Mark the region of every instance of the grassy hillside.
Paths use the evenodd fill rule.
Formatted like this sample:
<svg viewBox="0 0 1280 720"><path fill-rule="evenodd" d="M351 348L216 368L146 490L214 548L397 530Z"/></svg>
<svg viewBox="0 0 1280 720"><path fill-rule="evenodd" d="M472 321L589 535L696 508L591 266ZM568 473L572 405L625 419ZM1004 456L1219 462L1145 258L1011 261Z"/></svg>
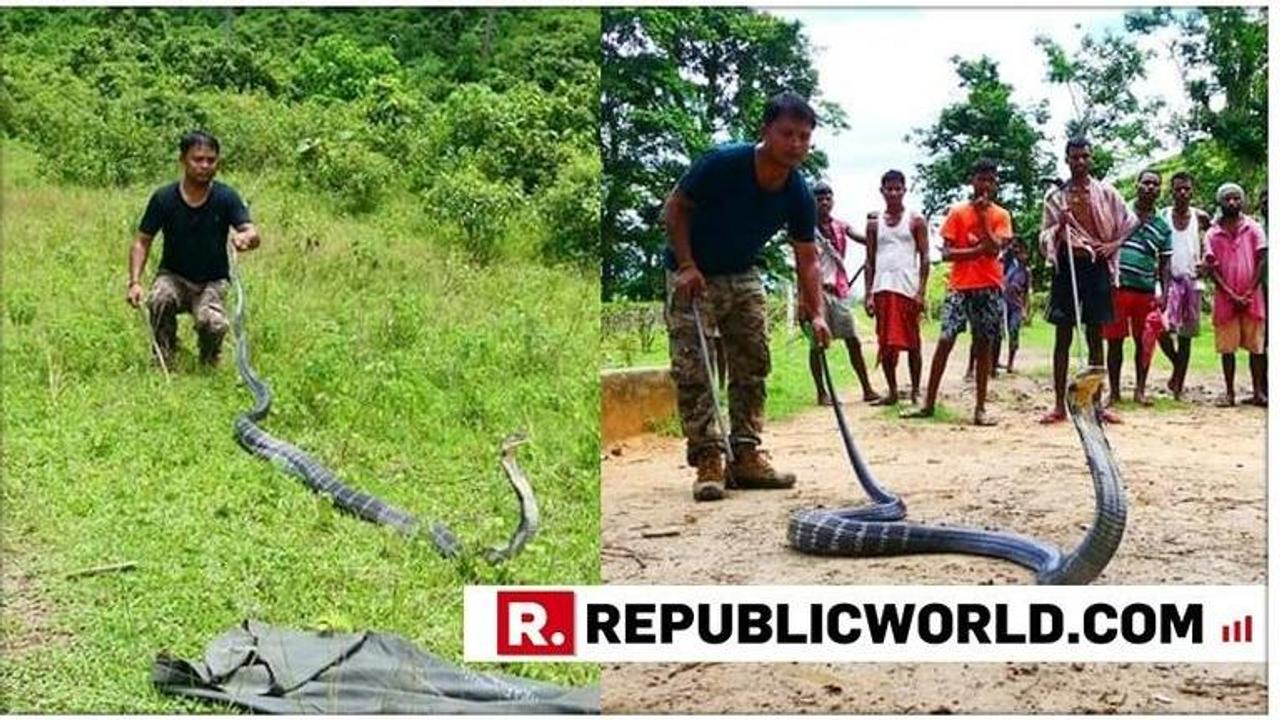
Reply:
<svg viewBox="0 0 1280 720"><path fill-rule="evenodd" d="M197 657L210 637L247 617L289 626L391 630L455 661L461 657L461 586L470 583L589 583L598 581L598 280L593 271L542 266L517 249L503 249L489 266L478 266L437 237L410 193L394 193L374 212L352 218L332 212L333 203L284 179L247 172L222 177L244 195L265 238L262 249L241 257L255 365L277 394L267 429L311 451L347 481L428 519L443 519L473 548L502 542L516 523L516 506L495 459L502 435L521 428L532 437L519 456L542 502L543 532L508 566L441 560L425 540L415 543L337 511L276 468L245 453L232 439L231 420L251 402L229 359L212 373L196 368L189 316L182 316L179 369L170 382L150 363L145 319L125 304L126 248L152 184L93 190L54 184L39 175L40 158L11 140L3 145L3 455L4 650L0 660L1 705L9 712L181 712L209 708L159 695L149 684L149 665L159 650ZM597 670L583 665L531 664L508 668L525 676L577 684L595 679ZM68 571L119 561L137 561L137 570L68 580Z"/></svg>

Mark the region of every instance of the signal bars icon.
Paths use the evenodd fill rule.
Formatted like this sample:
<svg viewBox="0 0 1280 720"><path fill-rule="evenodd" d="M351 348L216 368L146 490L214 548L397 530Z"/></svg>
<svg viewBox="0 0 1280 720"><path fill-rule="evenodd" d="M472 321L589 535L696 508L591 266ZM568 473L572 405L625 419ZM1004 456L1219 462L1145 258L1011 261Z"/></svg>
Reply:
<svg viewBox="0 0 1280 720"><path fill-rule="evenodd" d="M1242 620L1236 620L1222 626L1222 642L1253 642L1253 620L1252 615L1246 615Z"/></svg>

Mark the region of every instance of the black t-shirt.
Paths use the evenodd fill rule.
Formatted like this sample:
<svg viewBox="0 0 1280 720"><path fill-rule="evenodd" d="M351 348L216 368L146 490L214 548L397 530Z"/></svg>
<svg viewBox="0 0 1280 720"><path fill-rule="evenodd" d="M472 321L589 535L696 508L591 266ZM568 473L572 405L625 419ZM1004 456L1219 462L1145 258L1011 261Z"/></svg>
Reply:
<svg viewBox="0 0 1280 720"><path fill-rule="evenodd" d="M701 157L679 181L679 189L695 204L690 230L691 249L696 266L706 277L746 272L758 263L761 250L777 231L785 225L793 242L812 242L815 236L816 204L808 185L798 171L793 170L780 190L771 193L758 186L755 169L755 146L749 143L730 143L714 148ZM666 266L673 271L676 267L674 252L669 245L665 253Z"/></svg>
<svg viewBox="0 0 1280 720"><path fill-rule="evenodd" d="M236 191L215 180L204 203L198 207L190 207L183 198L177 182L161 187L152 194L138 228L140 232L154 237L161 230L164 237L163 252L159 267L193 282L208 282L229 278L229 272L226 245L229 229L251 222L248 210Z"/></svg>

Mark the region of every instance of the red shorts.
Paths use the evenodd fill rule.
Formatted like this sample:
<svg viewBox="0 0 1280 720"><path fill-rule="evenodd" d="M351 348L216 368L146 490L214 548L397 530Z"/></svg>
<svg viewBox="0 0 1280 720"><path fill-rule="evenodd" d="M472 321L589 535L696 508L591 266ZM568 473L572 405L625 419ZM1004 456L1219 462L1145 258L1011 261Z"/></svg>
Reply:
<svg viewBox="0 0 1280 720"><path fill-rule="evenodd" d="M1113 293L1113 321L1103 326L1102 335L1105 340L1121 340L1130 336L1140 343L1145 323L1148 314L1157 308L1154 294L1123 288L1114 288Z"/></svg>
<svg viewBox="0 0 1280 720"><path fill-rule="evenodd" d="M892 291L878 291L873 296L877 339L880 352L919 349L921 344L920 333L920 323L921 306L913 299Z"/></svg>

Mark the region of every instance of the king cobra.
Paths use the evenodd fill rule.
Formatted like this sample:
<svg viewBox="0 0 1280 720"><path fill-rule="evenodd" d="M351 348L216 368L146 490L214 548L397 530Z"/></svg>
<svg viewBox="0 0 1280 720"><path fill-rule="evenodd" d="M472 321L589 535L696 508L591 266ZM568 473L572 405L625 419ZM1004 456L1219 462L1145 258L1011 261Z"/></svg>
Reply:
<svg viewBox="0 0 1280 720"><path fill-rule="evenodd" d="M957 553L983 555L1008 560L1034 571L1038 584L1088 584L1102 572L1120 543L1126 523L1125 496L1119 471L1102 428L1093 397L1106 375L1100 368L1090 368L1078 374L1069 386L1067 396L1069 413L1082 443L1094 487L1095 511L1093 523L1079 547L1067 554L1049 543L1015 534L959 527L941 527L905 522L906 507L902 499L878 484L855 446L823 351L818 351L824 382L831 398L842 439L857 479L873 504L841 509L803 509L792 514L787 535L792 548L813 554L864 557L930 553Z"/></svg>
<svg viewBox="0 0 1280 720"><path fill-rule="evenodd" d="M245 328L246 296L231 253L231 277L237 296L233 322L237 368L240 376L254 397L254 405L234 420L234 437L251 454L269 461L300 480L313 491L328 496L337 507L368 521L387 526L410 538L420 536L426 523L405 511L390 505L374 496L347 486L331 471L298 447L272 436L259 425L267 416L272 400L270 388L250 366L248 341ZM517 448L526 438L517 432L504 438L500 450L500 464L519 500L520 516L518 527L505 545L487 549L486 557L490 563L499 563L517 555L538 530L539 512L533 491L515 456ZM463 554L462 544L449 528L436 520L425 528L437 551L446 558L457 558Z"/></svg>

